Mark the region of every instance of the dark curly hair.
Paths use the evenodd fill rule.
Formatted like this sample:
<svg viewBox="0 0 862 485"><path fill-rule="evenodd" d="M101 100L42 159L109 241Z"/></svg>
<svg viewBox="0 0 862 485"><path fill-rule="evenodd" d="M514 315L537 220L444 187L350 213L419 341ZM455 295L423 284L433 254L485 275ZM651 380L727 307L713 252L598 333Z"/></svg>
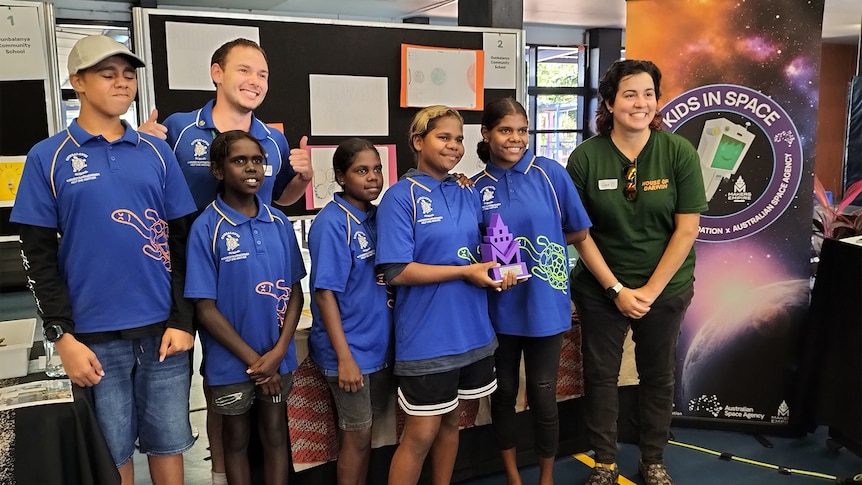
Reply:
<svg viewBox="0 0 862 485"><path fill-rule="evenodd" d="M645 60L619 60L614 63L604 74L599 81L598 92L599 96L596 114L596 130L603 135L608 135L613 128L613 116L606 104L613 105L621 82L625 77L646 72L653 78L656 100L660 99L661 93L660 85L662 76L660 70L653 62ZM658 111L650 125L651 129L661 130L661 116Z"/></svg>

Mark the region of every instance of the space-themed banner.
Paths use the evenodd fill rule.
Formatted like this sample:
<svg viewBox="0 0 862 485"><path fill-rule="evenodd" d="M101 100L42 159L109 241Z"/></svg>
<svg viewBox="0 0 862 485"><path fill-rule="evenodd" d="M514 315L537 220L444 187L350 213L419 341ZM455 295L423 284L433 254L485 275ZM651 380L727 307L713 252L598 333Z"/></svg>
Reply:
<svg viewBox="0 0 862 485"><path fill-rule="evenodd" d="M664 129L684 136L698 149L709 208L702 216L696 248L695 297L687 313L680 335L674 417L690 422L757 428L786 426L793 411L794 381L801 331L808 315L813 171L824 0L747 0L641 0L627 3L626 58L653 60L663 72L660 106Z"/></svg>

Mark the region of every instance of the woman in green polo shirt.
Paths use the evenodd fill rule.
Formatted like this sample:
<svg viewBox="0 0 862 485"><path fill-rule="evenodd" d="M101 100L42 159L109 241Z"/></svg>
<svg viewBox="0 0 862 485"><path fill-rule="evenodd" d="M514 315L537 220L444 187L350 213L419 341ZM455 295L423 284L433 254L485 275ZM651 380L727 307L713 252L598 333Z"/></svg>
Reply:
<svg viewBox="0 0 862 485"><path fill-rule="evenodd" d="M647 485L673 484L662 461L671 419L677 342L682 320L693 295L695 254L692 246L698 233L699 215L707 208L698 155L693 146L681 136L661 131L657 102L660 96L661 71L650 61L625 60L614 63L599 81L599 101L596 123L599 134L579 145L569 158L567 167L593 223L585 240L574 244L581 257L572 274L572 295L582 324L588 431L597 464L586 485L616 484L616 426L619 408L617 382L627 327L632 327L639 379L641 473Z"/></svg>

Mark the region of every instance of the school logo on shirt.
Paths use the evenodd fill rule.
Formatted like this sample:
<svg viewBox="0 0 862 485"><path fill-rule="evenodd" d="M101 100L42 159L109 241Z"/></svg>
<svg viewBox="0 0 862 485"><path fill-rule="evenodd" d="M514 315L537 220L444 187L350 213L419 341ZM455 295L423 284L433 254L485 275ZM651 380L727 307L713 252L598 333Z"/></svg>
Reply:
<svg viewBox="0 0 862 485"><path fill-rule="evenodd" d="M243 252L240 248L240 234L230 231L222 234L220 238L224 243L227 255L222 257L221 260L226 263L245 259L249 256L249 252Z"/></svg>
<svg viewBox="0 0 862 485"><path fill-rule="evenodd" d="M422 213L422 217L418 219L417 223L424 224L435 223L442 220L442 216L435 216L432 205L432 201L429 197L423 196L417 199L417 202Z"/></svg>
<svg viewBox="0 0 862 485"><path fill-rule="evenodd" d="M495 197L496 187L488 185L490 186L483 187L480 191L482 203L482 210L484 211L491 210L499 208L501 204L495 201Z"/></svg>
<svg viewBox="0 0 862 485"><path fill-rule="evenodd" d="M87 167L86 161L87 159L87 154L81 153L76 153L71 155L67 158L71 161L72 168L74 172L79 172Z"/></svg>
<svg viewBox="0 0 862 485"><path fill-rule="evenodd" d="M206 159L208 154L209 148L209 142L201 138L196 138L191 143L193 148L193 152L196 159Z"/></svg>
<svg viewBox="0 0 862 485"><path fill-rule="evenodd" d="M98 173L93 173L89 172L87 163L88 155L87 153L77 152L68 155L65 159L71 166L74 175L66 180L67 183L74 184L94 180L101 175Z"/></svg>
<svg viewBox="0 0 862 485"><path fill-rule="evenodd" d="M353 239L357 241L359 245L361 252L357 257L357 259L363 260L375 255L375 250L372 248L368 239L364 232L358 231L353 235Z"/></svg>

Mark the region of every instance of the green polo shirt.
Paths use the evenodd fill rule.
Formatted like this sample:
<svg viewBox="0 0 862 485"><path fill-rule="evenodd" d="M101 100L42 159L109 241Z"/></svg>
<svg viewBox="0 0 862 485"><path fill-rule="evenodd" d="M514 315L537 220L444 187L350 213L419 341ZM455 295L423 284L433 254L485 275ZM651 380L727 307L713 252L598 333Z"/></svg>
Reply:
<svg viewBox="0 0 862 485"><path fill-rule="evenodd" d="M626 182L624 171L631 161L612 143L610 136L598 135L581 143L569 157L567 168L593 224L590 233L611 270L625 287L638 288L646 284L657 265L675 229L674 214L702 213L707 207L698 154L691 143L679 135L661 131L652 131L649 140L636 159L637 169L637 197L632 202L626 199L624 189ZM695 253L693 247L684 262L665 288L658 300L677 294L694 282ZM572 289L597 298L605 298L604 289L586 267L579 261L572 273Z"/></svg>

